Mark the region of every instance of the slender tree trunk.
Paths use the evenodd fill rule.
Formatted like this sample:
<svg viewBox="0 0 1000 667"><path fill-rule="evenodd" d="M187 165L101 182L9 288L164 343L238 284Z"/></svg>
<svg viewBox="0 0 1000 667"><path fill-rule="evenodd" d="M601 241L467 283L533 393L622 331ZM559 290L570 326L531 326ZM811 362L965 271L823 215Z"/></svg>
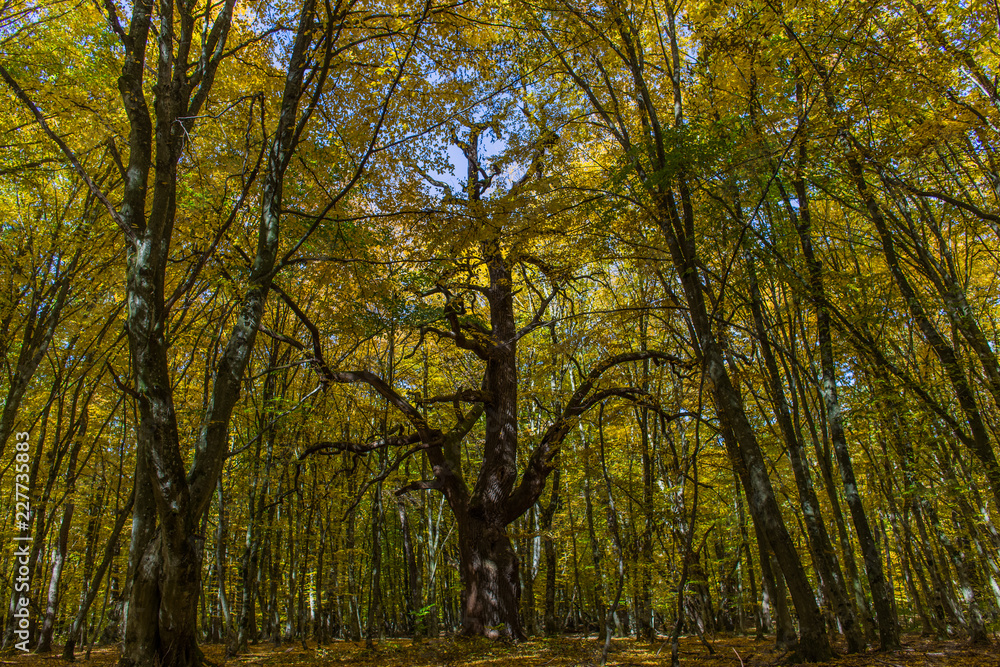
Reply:
<svg viewBox="0 0 1000 667"><path fill-rule="evenodd" d="M805 160L805 139L799 142L798 173L794 184L798 203L796 226L808 269L813 301L817 309L817 329L822 373L821 392L824 400L831 441L841 474L845 500L849 507L863 557L874 604L882 651L899 647L899 628L893 611L890 592L883 570L881 555L877 547L859 491L845 434L835 372L830 315L823 283L822 269L813 249L811 232L812 224L805 183L801 175Z"/></svg>
<svg viewBox="0 0 1000 667"><path fill-rule="evenodd" d="M821 514L819 505L809 472L809 466L801 440L801 435L793 422L776 361L773 354L764 318L754 259L748 254L747 259L751 298L751 305L757 336L765 366L776 418L787 446L806 526L806 530L816 569L825 594L838 620L847 641L849 654L863 650L865 645L864 638L851 607L838 561Z"/></svg>
<svg viewBox="0 0 1000 667"><path fill-rule="evenodd" d="M13 431L17 418L17 414L33 376L48 350L61 317L63 308L67 301L76 267L81 253L77 253L67 265L68 269L53 282L48 295L50 299L33 295L23 327L23 336L13 372L8 378L9 382L0 418L0 456L4 453L6 445Z"/></svg>
<svg viewBox="0 0 1000 667"><path fill-rule="evenodd" d="M421 575L413 545L410 524L404 501L401 497L396 504L401 526L407 588L406 607L408 620L407 624L415 642L420 643L426 634L425 630L424 615L422 611L422 584Z"/></svg>
<svg viewBox="0 0 1000 667"><path fill-rule="evenodd" d="M44 539L45 515L43 502L30 502L27 523L18 518L16 558L18 578L17 585L12 585L3 636L3 649L13 646L15 635L15 613L20 606L19 602L24 592L17 589L25 584L30 592L34 576L38 550ZM40 417L40 432L32 454L25 496L34 500L38 483L38 477L45 444L50 413L62 379L57 377ZM30 548L24 545L30 541ZM20 578L27 576L27 582ZM27 550L27 560L23 559Z"/></svg>
<svg viewBox="0 0 1000 667"><path fill-rule="evenodd" d="M857 158L849 153L847 160L850 174L869 216L877 230L888 267L911 313L925 339L939 360L953 388L957 400L966 418L971 435L959 434L972 453L979 459L996 503L1000 507L1000 467L973 390L953 346L949 344L932 321L919 296L902 268L896 249L896 244L890 232L881 208L871 192L865 179L862 167Z"/></svg>
<svg viewBox="0 0 1000 667"><path fill-rule="evenodd" d="M228 522L221 478L217 486L218 512L218 521L216 533L216 559L215 566L217 577L217 592L220 609L222 615L223 633L221 638L227 646L231 645L233 630L231 620L231 612L226 587L226 578L228 530Z"/></svg>
<svg viewBox="0 0 1000 667"><path fill-rule="evenodd" d="M358 565L352 557L347 565L348 614L350 618L347 624L347 636L353 641L358 641L361 636L359 597L363 594L359 591L358 570ZM353 507L346 517L345 547L349 554L355 553L356 543L355 524L357 516L357 509ZM355 493L354 475L348 472L348 487L349 497Z"/></svg>
<svg viewBox="0 0 1000 667"><path fill-rule="evenodd" d="M87 593L77 613L70 626L62 656L64 660L70 662L74 661L74 651L77 639L81 634L89 610L101 588L100 583L116 553L120 534L131 512L134 501L134 491L128 501L119 513L109 535L101 561L86 589Z"/></svg>
<svg viewBox="0 0 1000 667"><path fill-rule="evenodd" d="M796 646L796 635L786 600L786 592L785 581L780 569L774 566L774 560L769 551L769 545L767 539L758 528L757 537L759 549L763 587L767 600L772 611L772 621L774 625L776 647L783 649L788 649Z"/></svg>
<svg viewBox="0 0 1000 667"><path fill-rule="evenodd" d="M381 638L381 625L379 617L381 613L382 599L381 579L382 557L381 532L382 512L382 492L381 483L376 484L371 506L371 534L369 603L367 608L366 631L366 648L373 648L376 636Z"/></svg>
<svg viewBox="0 0 1000 667"><path fill-rule="evenodd" d="M589 463L592 457L588 446L584 451L585 470L584 485L585 513L591 550L591 557L593 565L593 602L598 621L598 637L607 635L606 621L607 613L604 601L604 579L602 567L601 547L594 524L593 497L591 482L591 467Z"/></svg>
<svg viewBox="0 0 1000 667"><path fill-rule="evenodd" d="M734 488L741 541L741 549L746 555L746 571L745 576L749 579L750 589L750 601L754 623L755 638L760 641L769 630L763 608L759 601L755 573L753 565L753 555L742 498L740 481L738 475L734 474L735 481Z"/></svg>
<svg viewBox="0 0 1000 667"><path fill-rule="evenodd" d="M639 559L637 575L638 587L636 598L636 636L651 643L655 640L652 597L653 583L652 573L653 565L653 532L655 520L653 516L653 458L651 450L651 442L649 410L644 406L639 409L640 440L643 477L642 513L643 525L640 538ZM640 349L644 352L648 350L649 313L644 310L640 317ZM645 393L650 391L650 359L644 359L642 363L642 375L641 388Z"/></svg>
<svg viewBox="0 0 1000 667"><path fill-rule="evenodd" d="M542 513L543 549L545 564L545 573L544 628L546 635L553 636L559 633L559 626L556 605L556 593L557 559L554 539L552 533L553 518L560 504L561 469L558 464L552 476L550 498Z"/></svg>
<svg viewBox="0 0 1000 667"><path fill-rule="evenodd" d="M45 615L36 652L47 653L52 651L52 637L60 601L59 588L68 550L69 534L75 509L75 504L72 499L76 481L78 456L87 430L87 407L83 406L80 426L70 450L65 477L67 489L67 499L64 508L55 548L52 555L52 566Z"/></svg>
<svg viewBox="0 0 1000 667"><path fill-rule="evenodd" d="M938 540L954 567L961 596L966 605L965 625L972 644L989 644L989 635L985 625L981 608L972 581L972 575L968 566L966 554L954 545L951 539L942 528L941 523L936 512L930 503L926 503L925 510L937 535Z"/></svg>

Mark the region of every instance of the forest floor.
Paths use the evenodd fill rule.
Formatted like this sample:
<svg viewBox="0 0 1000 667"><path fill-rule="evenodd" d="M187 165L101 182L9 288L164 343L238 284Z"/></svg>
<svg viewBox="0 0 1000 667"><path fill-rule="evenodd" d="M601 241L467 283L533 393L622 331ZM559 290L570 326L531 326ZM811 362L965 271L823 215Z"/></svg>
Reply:
<svg viewBox="0 0 1000 667"><path fill-rule="evenodd" d="M481 640L442 638L415 644L409 639L383 639L372 649L366 649L363 642L334 642L322 646L293 644L277 647L267 643L253 646L248 654L235 658L224 659L224 648L219 645L203 645L206 657L212 663L229 667L317 667L321 665L371 665L381 667L501 667L507 665L530 667L592 667L600 664L601 644L594 638L585 639L577 636L535 640L512 646ZM942 641L910 635L904 637L901 650L892 652L872 652L840 656L828 662L812 664L828 667L938 667L943 666L1000 667L1000 642L986 647L972 647L963 640ZM775 649L771 641L758 641L745 637L719 638L712 641L713 655L695 636L680 639L680 664L692 667L758 667L800 664L786 652ZM618 639L613 642L607 664L622 667L670 665L670 640L650 644L629 639ZM25 667L54 667L63 661L54 653L48 656L29 654L8 655L0 659L0 665L17 665ZM97 647L87 661L79 654L76 664L83 666L108 667L117 663L118 647Z"/></svg>

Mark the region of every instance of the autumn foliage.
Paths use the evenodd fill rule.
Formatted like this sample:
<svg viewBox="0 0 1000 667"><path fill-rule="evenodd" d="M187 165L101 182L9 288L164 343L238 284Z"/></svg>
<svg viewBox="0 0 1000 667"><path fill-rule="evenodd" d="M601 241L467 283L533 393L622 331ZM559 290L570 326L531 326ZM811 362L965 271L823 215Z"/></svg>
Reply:
<svg viewBox="0 0 1000 667"><path fill-rule="evenodd" d="M992 657L1000 620L1000 340L999 9L995 2L741 2L305 0L299 3L13 0L0 7L0 356L3 366L0 425L2 647L144 667L211 663L554 664L977 664Z"/></svg>

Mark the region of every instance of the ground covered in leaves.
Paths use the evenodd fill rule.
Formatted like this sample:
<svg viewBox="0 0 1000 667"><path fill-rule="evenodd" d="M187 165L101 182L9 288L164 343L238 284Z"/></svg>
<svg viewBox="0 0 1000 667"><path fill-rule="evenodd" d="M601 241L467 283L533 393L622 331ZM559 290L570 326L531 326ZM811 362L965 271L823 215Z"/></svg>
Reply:
<svg viewBox="0 0 1000 667"><path fill-rule="evenodd" d="M250 653L225 660L223 646L204 646L206 658L213 663L233 667L309 667L321 665L377 665L381 667L436 667L441 666L496 667L507 665L530 667L587 667L600 665L601 645L595 638L563 637L554 639L537 639L514 647L487 641L450 638L433 639L417 644L408 639L384 639L373 649L366 649L363 642L334 642L323 646L294 644L277 647L267 643L252 647ZM842 655L827 663L813 663L830 667L934 667L952 665L966 667L1000 667L1000 644L995 636L990 647L973 647L960 640L940 641L914 636L906 636L900 651ZM714 653L710 653L704 644L692 637L682 638L680 646L681 664L693 667L757 667L799 664L788 653L775 649L772 641L754 641L751 637L721 638L711 642ZM620 666L670 665L669 640L650 644L627 639L614 641L606 664ZM0 660L0 665L49 666L62 662L55 653L49 656L26 654L9 655ZM117 662L117 648L94 648L89 660L79 655L77 665L110 666Z"/></svg>

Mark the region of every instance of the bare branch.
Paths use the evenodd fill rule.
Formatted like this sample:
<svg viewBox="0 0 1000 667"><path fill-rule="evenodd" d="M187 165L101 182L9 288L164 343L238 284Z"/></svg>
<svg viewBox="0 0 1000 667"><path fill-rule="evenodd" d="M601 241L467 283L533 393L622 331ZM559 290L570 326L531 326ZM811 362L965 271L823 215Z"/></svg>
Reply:
<svg viewBox="0 0 1000 667"><path fill-rule="evenodd" d="M436 479L432 480L419 480L411 482L400 488L394 492L396 496L401 496L411 491L418 490L442 490L442 483Z"/></svg>
<svg viewBox="0 0 1000 667"><path fill-rule="evenodd" d="M331 454L347 452L357 454L364 454L390 447L412 445L420 441L419 434L412 434L408 436L391 436L363 444L348 442L319 442L309 447L298 456L298 460L303 460L314 453Z"/></svg>

